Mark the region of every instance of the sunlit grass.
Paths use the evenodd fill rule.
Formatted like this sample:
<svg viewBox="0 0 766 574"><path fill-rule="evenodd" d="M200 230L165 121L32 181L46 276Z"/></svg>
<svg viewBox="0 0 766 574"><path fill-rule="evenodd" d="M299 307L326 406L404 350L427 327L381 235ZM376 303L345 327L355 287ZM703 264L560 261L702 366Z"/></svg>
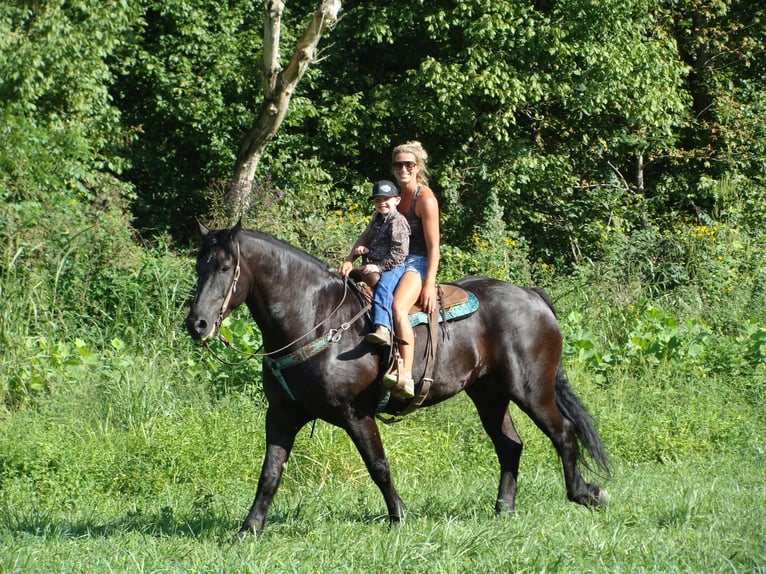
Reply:
<svg viewBox="0 0 766 574"><path fill-rule="evenodd" d="M567 502L560 462L549 441L515 405L510 411L524 443L515 516L493 517L499 472L496 457L469 399L464 394L380 429L396 486L409 510L401 526L390 530L383 500L352 443L342 430L321 422L300 431L261 538L234 545L230 542L252 503L264 450L264 403L257 362L233 368L218 363L189 342L181 323L190 280L176 279L191 269L191 261L148 261L124 280L114 322L96 322L70 308L58 315L48 311L45 283L21 284L10 266L3 276L1 384L4 393L0 427L0 570L4 572L424 572L766 572L765 422L762 413L766 379L764 340L766 323L754 288L719 308L695 315L693 288L650 300L637 282L602 281L594 269L547 286L559 308L567 344L564 365L572 385L593 414L616 469L611 480L589 474L587 479L605 483L613 503L596 512ZM244 312L230 321L240 340L259 345ZM458 271L471 255L457 252L450 254ZM710 248L711 234L701 228L699 240Z"/></svg>
<svg viewBox="0 0 766 574"><path fill-rule="evenodd" d="M615 474L607 483L613 503L601 511L591 511L566 501L560 466L546 438L520 413L514 415L527 446L522 462L516 515L495 518L492 511L498 473L495 457L469 402L462 396L382 430L397 486L409 509L401 527L389 530L382 497L369 479L359 456L343 432L322 422L300 434L262 538L235 545L229 543L251 503L263 450L263 412L258 403L240 394L214 405L180 394L138 424L109 425L96 415L83 414L79 400L5 418L0 445L3 484L0 493L0 560L4 572L108 571L123 572L506 572L573 571L635 572L676 571L762 571L765 556L764 453L745 441L717 453L668 461L633 462L624 443L634 441L650 447L653 438L637 427L619 430L620 420L604 416L607 443L617 455ZM752 432L763 433L763 422L752 420ZM596 391L586 384L584 396L591 398ZM606 406L596 401L596 413Z"/></svg>

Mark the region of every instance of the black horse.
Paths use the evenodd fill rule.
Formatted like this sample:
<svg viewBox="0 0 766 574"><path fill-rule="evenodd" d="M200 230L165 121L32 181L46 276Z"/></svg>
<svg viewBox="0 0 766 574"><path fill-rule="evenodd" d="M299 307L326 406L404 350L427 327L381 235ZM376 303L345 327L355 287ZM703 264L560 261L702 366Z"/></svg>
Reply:
<svg viewBox="0 0 766 574"><path fill-rule="evenodd" d="M383 494L391 523L398 523L405 508L393 484L376 420L381 413L400 414L408 404L385 394L380 374L383 349L364 341L370 326L362 301L347 281L316 258L263 232L242 230L240 223L229 229L211 230L200 224L204 243L197 260L198 287L185 326L196 341L212 340L225 315L245 302L263 335L263 388L269 403L266 415L266 451L253 505L238 534L241 539L248 532L260 533L299 429L318 418L343 428L357 447L375 484ZM480 276L459 280L457 284L475 295L480 303L478 310L440 332L431 385L422 406L434 405L465 390L476 407L482 423L494 445L501 471L495 512L513 512L522 442L508 413L509 401L514 401L551 440L562 460L568 499L587 506L600 506L609 500L605 490L584 480L577 465L584 460L581 444L604 473L609 473L609 459L589 414L568 383L561 366L562 336L550 302L543 292ZM416 357L423 357L427 333L425 325L416 327ZM425 367L416 363L413 374L418 382Z"/></svg>

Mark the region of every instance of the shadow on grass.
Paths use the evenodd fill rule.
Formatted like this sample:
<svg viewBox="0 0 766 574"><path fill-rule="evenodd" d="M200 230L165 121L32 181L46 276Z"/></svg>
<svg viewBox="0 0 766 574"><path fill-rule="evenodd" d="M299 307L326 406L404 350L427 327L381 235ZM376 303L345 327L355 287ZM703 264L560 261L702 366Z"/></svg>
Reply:
<svg viewBox="0 0 766 574"><path fill-rule="evenodd" d="M211 511L196 513L190 516L178 516L169 506L153 511L130 511L112 519L100 520L96 517L71 520L67 520L46 511L36 510L23 514L5 515L3 530L16 534L26 533L33 536L45 538L72 538L101 537L105 538L133 533L138 533L154 536L205 538L214 538L234 531L238 525L230 517Z"/></svg>
<svg viewBox="0 0 766 574"><path fill-rule="evenodd" d="M229 512L211 508L189 512L177 511L168 505L157 509L127 511L114 518L102 519L96 516L70 520L62 519L60 513L43 509L33 509L26 512L6 508L0 517L0 532L4 531L13 535L24 534L42 538L111 538L133 533L156 537L172 537L214 540L224 543L230 542L239 529L246 515L236 516ZM308 533L320 522L353 523L361 525L378 525L382 528L388 528L388 517L370 509L360 508L341 508L315 501L310 509L300 503L289 508L274 508L269 514L266 525L266 531L274 530L283 534L295 534Z"/></svg>
<svg viewBox="0 0 766 574"><path fill-rule="evenodd" d="M99 504L98 499L73 499L64 503L44 505L31 502L12 503L9 499L0 505L0 532L46 538L110 538L137 533L148 536L228 541L236 534L245 518L251 501L243 497L230 498L221 494L202 494L190 499L182 491L172 494L170 505L153 497L126 497ZM373 488L315 490L310 487L303 487L277 495L267 517L265 533L296 535L310 533L319 526L330 524L373 526L388 530L389 522L382 496ZM433 492L429 483L421 485L429 494L415 494L404 515L404 522L415 519L439 522L458 519L493 518L494 512L491 484L480 481L455 490Z"/></svg>

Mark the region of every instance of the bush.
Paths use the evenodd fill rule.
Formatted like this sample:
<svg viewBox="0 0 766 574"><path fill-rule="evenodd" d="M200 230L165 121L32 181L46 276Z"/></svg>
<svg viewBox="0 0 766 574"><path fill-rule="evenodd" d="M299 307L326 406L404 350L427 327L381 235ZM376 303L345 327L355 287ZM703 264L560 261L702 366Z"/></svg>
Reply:
<svg viewBox="0 0 766 574"><path fill-rule="evenodd" d="M763 399L766 387L763 376L766 369L764 340L766 324L762 310L766 304L762 289L763 271L766 255L761 239L721 223L708 225L687 225L664 231L647 229L628 237L619 235L606 259L579 267L576 274L560 282L555 289L562 294L559 307L577 306L561 319L565 337L565 359L589 369L600 384L610 384L624 376L638 377L643 373L672 372L681 377L719 379L723 388L739 393L752 405Z"/></svg>

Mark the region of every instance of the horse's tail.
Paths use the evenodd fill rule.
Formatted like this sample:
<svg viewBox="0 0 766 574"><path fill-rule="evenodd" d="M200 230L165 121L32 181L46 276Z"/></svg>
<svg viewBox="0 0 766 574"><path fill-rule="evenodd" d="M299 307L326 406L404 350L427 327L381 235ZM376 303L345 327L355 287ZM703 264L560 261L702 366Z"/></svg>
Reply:
<svg viewBox="0 0 766 574"><path fill-rule="evenodd" d="M575 433L579 441L590 454L595 462L608 476L611 472L611 464L600 436L596 428L591 415L570 385L564 373L563 367L559 366L556 376L555 387L555 397L556 403L563 416L570 420L575 426ZM580 461L587 467L588 463L580 451L578 455Z"/></svg>
<svg viewBox="0 0 766 574"><path fill-rule="evenodd" d="M602 441L593 421L592 417L582 402L571 387L565 375L563 368L560 364L556 373L555 389L555 400L561 413L575 425L575 432L580 444L588 451L597 465L608 475L611 471L611 464ZM556 312L552 302L546 292L539 288L533 287L531 289L544 300L555 316ZM580 460L585 466L589 466L580 451L579 456Z"/></svg>

